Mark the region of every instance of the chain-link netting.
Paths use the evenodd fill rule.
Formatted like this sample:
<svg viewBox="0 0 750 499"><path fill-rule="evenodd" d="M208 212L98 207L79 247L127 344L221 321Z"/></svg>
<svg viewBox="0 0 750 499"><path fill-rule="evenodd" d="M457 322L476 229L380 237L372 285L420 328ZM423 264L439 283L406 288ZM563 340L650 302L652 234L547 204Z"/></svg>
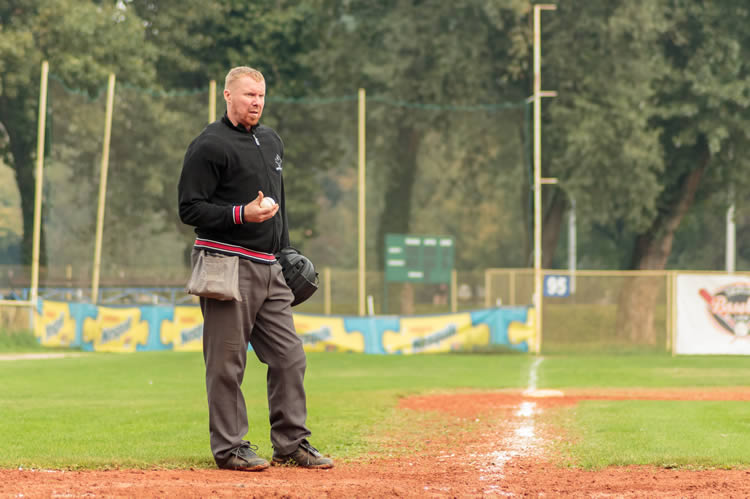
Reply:
<svg viewBox="0 0 750 499"><path fill-rule="evenodd" d="M21 199L16 185L10 181L0 183L0 299L19 299L22 286L27 286L31 278L22 263L21 243L23 231L23 225L21 209ZM14 179L13 169L0 161L0 175L6 179Z"/></svg>
<svg viewBox="0 0 750 499"><path fill-rule="evenodd" d="M533 270L526 268L531 250L529 136L528 107L521 103L466 107L396 101L375 95L366 100L366 289L368 313L431 314L503 305L531 305L534 294ZM148 90L118 84L115 94L101 252L99 301L107 303L160 302L184 303L192 300L184 292L194 232L178 220L176 194L185 148L210 120L208 89L180 93ZM262 122L278 131L285 144L284 169L291 242L314 261L320 274L320 290L296 311L353 315L359 313L358 262L358 96L291 99L270 95ZM93 93L70 89L54 76L50 77L42 226L42 263L39 282L49 299L91 301L95 240L105 124L106 84ZM544 351L663 350L669 347L668 280L665 275L640 277L591 272L577 274L574 289L566 298L544 298ZM387 258L385 235L397 233L446 237L455 245L451 280L406 282L390 279L384 270ZM634 285L656 289L652 330L636 338L621 327L618 310L633 309L620 303ZM3 288L8 289L31 276L20 255L4 254ZM216 117L221 117L225 108L220 84L216 91Z"/></svg>
<svg viewBox="0 0 750 499"><path fill-rule="evenodd" d="M481 307L486 303L483 268L524 265L528 260L530 178L528 112L526 104L515 102L469 107L398 101L375 95L366 99L366 295L374 313L429 313ZM171 289L170 300L179 294L188 273L193 231L178 220L176 194L185 148L210 120L209 88L188 92L157 91L116 84L101 249L99 300L128 302L134 299L123 288ZM321 291L301 308L311 312L358 313L358 98L356 94L327 98L290 99L270 94L267 99L263 123L276 129L285 144L284 170L291 243L310 257L321 272ZM40 284L52 298L51 289L65 287L64 298L88 301L91 294L106 111L106 81L94 93L71 89L52 74L49 85L48 124L42 228L43 246ZM455 245L453 265L457 281L403 283L385 278L385 238L386 233L427 234L450 237ZM220 83L216 90L216 117L220 117L225 109ZM15 275L28 274L19 263ZM529 303L526 296L517 303Z"/></svg>
<svg viewBox="0 0 750 499"><path fill-rule="evenodd" d="M543 332L542 349L544 353L597 352L623 353L644 352L662 352L670 350L672 329L670 314L671 307L669 286L671 277L669 272L580 271L576 273L561 272L559 276L566 279L565 296L545 296L543 300ZM486 305L501 304L505 305L528 304L533 302L534 288L534 274L532 269L489 269L484 273L487 293ZM626 311L644 316L646 320L634 321L644 326L631 331L628 323L633 323L632 317L620 315ZM544 275L548 277L558 277L553 271L545 270ZM640 303L632 303L634 298Z"/></svg>
<svg viewBox="0 0 750 499"><path fill-rule="evenodd" d="M367 154L368 180L368 260L374 269L382 270L386 265L385 235L389 233L439 236L452 238L454 246L453 268L458 271L456 288L453 292L449 279L438 282L383 282L386 276L381 276L374 297L376 311L409 314L449 310L452 299L462 308L481 303L482 281L471 276L471 272L493 266L520 266L527 260L529 167L527 151L528 133L525 104L517 103L466 107L447 104L404 102L373 95L367 102Z"/></svg>
<svg viewBox="0 0 750 499"><path fill-rule="evenodd" d="M126 87L118 89L115 101L106 211L102 249L102 285L127 286L184 286L193 236L191 229L180 223L177 211L177 185L187 144L207 125L208 91L199 91L182 93L150 92L135 88Z"/></svg>
<svg viewBox="0 0 750 499"><path fill-rule="evenodd" d="M109 287L157 286L179 286L184 280L187 242L191 236L177 218L176 186L186 145L206 125L208 96L205 91L181 93L157 92L118 85L115 92L101 248L100 281L102 292ZM44 201L42 230L44 246L40 285L47 288L62 287L74 288L77 299L90 299L100 183L102 178L102 160L106 111L106 84L95 96L67 88L54 76L50 78L48 114L50 130L44 172Z"/></svg>
<svg viewBox="0 0 750 499"><path fill-rule="evenodd" d="M48 90L47 121L48 128L44 172L41 238L43 243L40 261L40 287L75 287L84 291L91 283L92 265L93 261L98 197L106 107L106 83L94 94L69 88L57 77L50 75Z"/></svg>
<svg viewBox="0 0 750 499"><path fill-rule="evenodd" d="M574 276L570 282L573 286L567 297L545 297L543 308L543 352L548 353L561 353L582 352L601 353L664 352L670 350L670 331L669 274L665 272L644 275L636 273L600 273L589 271ZM646 296L650 298L639 303L627 302ZM627 312L642 316L637 318L622 315ZM633 330L631 324L641 324Z"/></svg>

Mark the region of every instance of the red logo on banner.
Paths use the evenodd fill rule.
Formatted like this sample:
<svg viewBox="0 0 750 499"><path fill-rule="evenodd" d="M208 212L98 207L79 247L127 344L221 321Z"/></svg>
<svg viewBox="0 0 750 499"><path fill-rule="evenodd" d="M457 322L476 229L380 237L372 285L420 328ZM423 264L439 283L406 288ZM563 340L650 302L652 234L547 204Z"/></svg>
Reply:
<svg viewBox="0 0 750 499"><path fill-rule="evenodd" d="M737 337L747 337L750 327L750 284L744 283L735 283L719 289L712 294L705 289L698 291L707 304L707 310L712 317L719 326L726 331Z"/></svg>

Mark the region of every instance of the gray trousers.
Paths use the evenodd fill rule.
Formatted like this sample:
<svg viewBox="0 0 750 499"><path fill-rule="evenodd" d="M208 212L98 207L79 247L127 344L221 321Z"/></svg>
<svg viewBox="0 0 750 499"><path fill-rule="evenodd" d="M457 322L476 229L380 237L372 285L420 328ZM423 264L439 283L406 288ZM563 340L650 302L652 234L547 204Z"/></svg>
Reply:
<svg viewBox="0 0 750 499"><path fill-rule="evenodd" d="M245 402L241 387L243 381L249 342L260 361L268 366L266 379L271 441L275 451L285 455L293 452L302 440L311 434L306 425L306 398L303 384L306 365L306 359L301 340L294 330L291 307L293 296L283 278L281 266L257 263L239 258L239 285L242 302L201 298L200 302L204 320L203 333L203 351L206 370L206 384L209 412L210 444L216 462L225 460L233 449L239 446L249 429Z"/></svg>

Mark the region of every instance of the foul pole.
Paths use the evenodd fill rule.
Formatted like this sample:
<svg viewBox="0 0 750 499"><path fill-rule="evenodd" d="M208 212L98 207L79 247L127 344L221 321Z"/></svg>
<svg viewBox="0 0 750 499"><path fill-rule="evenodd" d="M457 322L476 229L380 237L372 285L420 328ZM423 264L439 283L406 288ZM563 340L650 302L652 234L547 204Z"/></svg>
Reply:
<svg viewBox="0 0 750 499"><path fill-rule="evenodd" d="M105 123L102 152L100 178L97 219L95 242L95 247L91 293L91 304L97 304L99 292L100 269L102 248L103 226L106 203L106 198L107 182L112 124L114 99L115 84L116 78L114 73L109 73L106 107Z"/></svg>
<svg viewBox="0 0 750 499"><path fill-rule="evenodd" d="M47 107L49 64L46 60L42 62L41 69L39 102L38 117L37 144L35 176L35 189L33 223L31 270L31 286L29 300L8 300L0 299L0 305L17 306L28 306L32 308L37 305L39 282L41 227L41 218L43 187L43 172L45 149L45 138ZM33 328L34 315L32 312L31 319Z"/></svg>
<svg viewBox="0 0 750 499"><path fill-rule="evenodd" d="M543 300L542 277L542 205L541 184L555 184L557 179L541 177L541 98L557 96L555 91L541 91L541 10L556 10L556 6L548 4L535 4L533 13L534 43L533 48L534 64L533 101L534 145L534 284L534 300L535 322L537 330L535 353L539 354L541 349L542 335L542 308Z"/></svg>
<svg viewBox="0 0 750 499"><path fill-rule="evenodd" d="M358 92L358 310L359 316L365 316L366 284L366 208L366 156L365 145L366 133L365 129L366 115L366 92L364 88L360 88Z"/></svg>

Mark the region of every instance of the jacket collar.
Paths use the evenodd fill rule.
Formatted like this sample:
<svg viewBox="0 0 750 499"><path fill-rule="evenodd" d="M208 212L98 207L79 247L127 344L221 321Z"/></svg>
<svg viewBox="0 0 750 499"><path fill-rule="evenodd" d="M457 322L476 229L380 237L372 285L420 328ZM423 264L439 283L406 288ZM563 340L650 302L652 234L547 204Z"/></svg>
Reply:
<svg viewBox="0 0 750 499"><path fill-rule="evenodd" d="M234 130L238 131L242 133L254 133L259 126L259 124L253 125L248 131L244 126L240 125L235 126L232 122L228 117L227 113L225 112L221 119L222 123L223 123L230 128Z"/></svg>

